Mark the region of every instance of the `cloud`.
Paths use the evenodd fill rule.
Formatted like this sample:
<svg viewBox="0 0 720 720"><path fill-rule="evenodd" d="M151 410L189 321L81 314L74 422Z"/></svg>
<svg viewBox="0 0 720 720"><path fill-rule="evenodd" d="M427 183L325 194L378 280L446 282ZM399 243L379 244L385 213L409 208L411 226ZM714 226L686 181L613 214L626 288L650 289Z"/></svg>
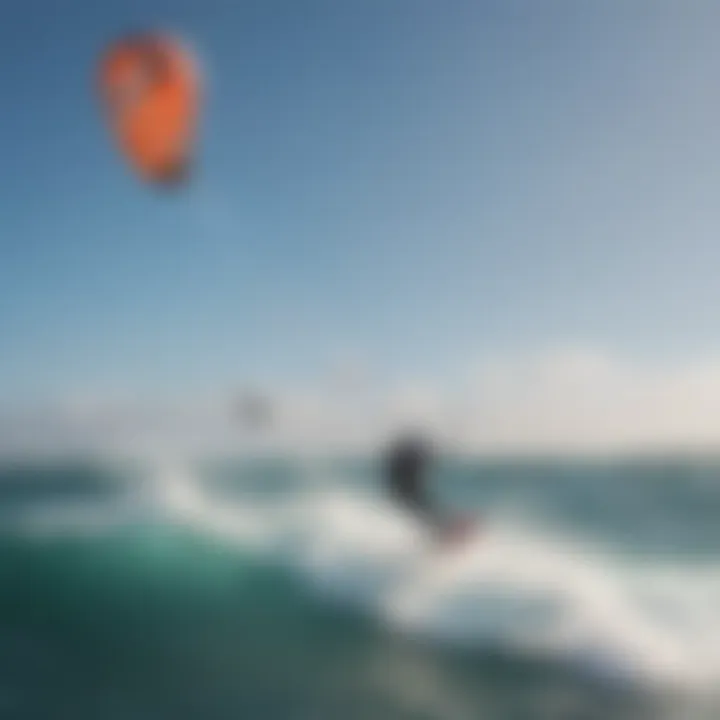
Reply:
<svg viewBox="0 0 720 720"><path fill-rule="evenodd" d="M517 361L487 363L478 367L470 384L466 406L466 444L472 447L496 447L551 451L610 451L668 447L688 448L720 444L720 358L672 367L651 367L600 352L579 348L565 348Z"/></svg>
<svg viewBox="0 0 720 720"><path fill-rule="evenodd" d="M273 421L267 428L245 428L232 413L234 393L221 391L212 396L165 400L96 394L77 395L48 405L0 410L0 449L1 453L84 452L119 453L184 452L236 452L246 450L340 451L374 449L396 431L409 427L425 429L446 445L466 452L489 453L547 452L552 453L593 453L672 449L676 450L720 447L720 357L670 366L652 366L586 347L561 347L525 356L485 359L471 367L459 368L452 378L408 378L389 387L366 381L337 384L331 380L303 388L277 388L266 393L273 409Z"/></svg>

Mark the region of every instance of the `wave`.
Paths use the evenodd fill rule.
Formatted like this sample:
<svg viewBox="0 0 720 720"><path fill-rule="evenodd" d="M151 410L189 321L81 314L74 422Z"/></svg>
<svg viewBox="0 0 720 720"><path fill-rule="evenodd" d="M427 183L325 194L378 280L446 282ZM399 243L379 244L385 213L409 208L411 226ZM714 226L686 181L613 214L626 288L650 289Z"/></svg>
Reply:
<svg viewBox="0 0 720 720"><path fill-rule="evenodd" d="M605 681L677 688L711 689L720 679L720 565L707 561L695 564L636 560L593 546L577 537L558 534L506 513L493 513L483 520L480 533L452 551L437 548L413 521L370 493L319 479L277 496L218 501L202 489L202 485L187 467L168 463L122 498L103 503L77 503L43 507L22 515L14 529L36 536L83 532L96 533L148 523L181 525L265 563L280 567L321 601L335 603L369 615L390 631L436 643L493 650L568 664Z"/></svg>

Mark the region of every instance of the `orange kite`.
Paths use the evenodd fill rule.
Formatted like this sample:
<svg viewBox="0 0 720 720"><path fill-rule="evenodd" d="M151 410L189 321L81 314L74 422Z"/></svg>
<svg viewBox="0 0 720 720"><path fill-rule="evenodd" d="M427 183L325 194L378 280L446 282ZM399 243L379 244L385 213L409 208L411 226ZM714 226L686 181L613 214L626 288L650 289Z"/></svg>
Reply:
<svg viewBox="0 0 720 720"><path fill-rule="evenodd" d="M100 63L99 88L111 131L120 149L135 170L146 180L161 185L175 185L188 177L199 111L200 85L194 58L178 41L167 36L150 33L125 37L112 44L105 53Z"/></svg>

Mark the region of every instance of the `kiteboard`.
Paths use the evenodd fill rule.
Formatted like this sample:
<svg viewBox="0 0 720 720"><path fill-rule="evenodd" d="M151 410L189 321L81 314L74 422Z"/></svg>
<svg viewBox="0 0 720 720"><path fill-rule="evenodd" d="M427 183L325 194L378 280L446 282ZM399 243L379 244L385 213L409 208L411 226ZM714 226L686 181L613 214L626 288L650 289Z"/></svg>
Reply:
<svg viewBox="0 0 720 720"><path fill-rule="evenodd" d="M461 517L455 519L446 525L440 532L440 543L443 549L452 550L457 549L465 545L479 534L479 524L476 519L467 517Z"/></svg>

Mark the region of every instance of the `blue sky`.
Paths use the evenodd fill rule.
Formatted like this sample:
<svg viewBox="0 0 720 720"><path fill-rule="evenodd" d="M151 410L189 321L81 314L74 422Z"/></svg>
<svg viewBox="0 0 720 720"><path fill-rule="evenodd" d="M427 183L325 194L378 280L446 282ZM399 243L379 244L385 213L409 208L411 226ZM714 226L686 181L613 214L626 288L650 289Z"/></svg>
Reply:
<svg viewBox="0 0 720 720"><path fill-rule="evenodd" d="M712 3L640 2L372 0L146 1L57 3L7 0L0 29L0 85L3 91L0 142L0 399L40 399L83 390L175 392L232 385L248 378L284 383L321 374L337 357L356 356L384 377L422 376L449 381L468 362L504 353L519 356L556 343L588 344L656 364L716 354L720 343L720 201L720 52L716 34L720 12ZM93 94L94 63L105 43L130 28L166 27L186 37L199 53L208 81L196 179L183 193L165 197L136 182L111 146Z"/></svg>

